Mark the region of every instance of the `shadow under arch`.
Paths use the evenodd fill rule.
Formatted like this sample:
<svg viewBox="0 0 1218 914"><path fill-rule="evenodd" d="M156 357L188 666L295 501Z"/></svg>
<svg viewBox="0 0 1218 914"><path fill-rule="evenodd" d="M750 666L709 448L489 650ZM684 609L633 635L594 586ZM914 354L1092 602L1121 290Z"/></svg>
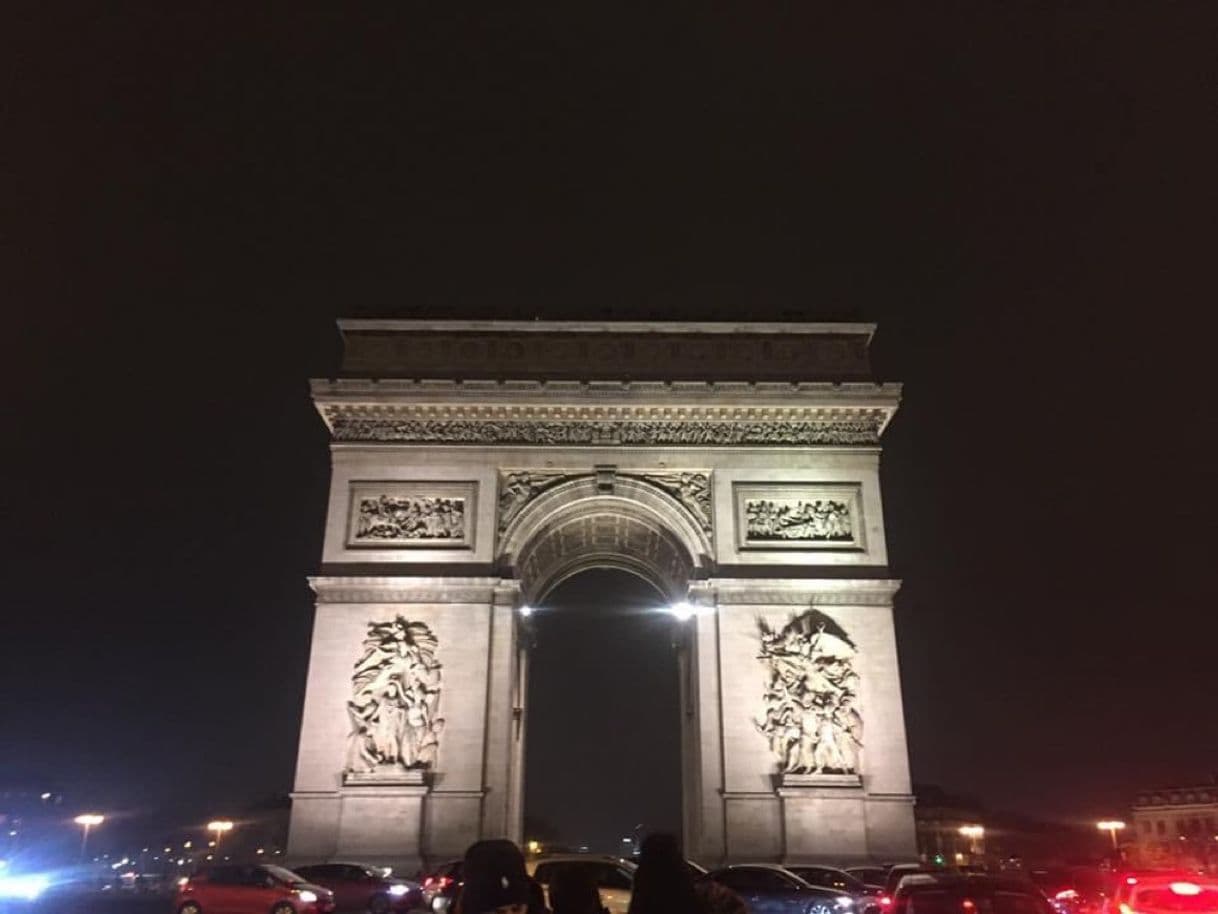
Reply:
<svg viewBox="0 0 1218 914"><path fill-rule="evenodd" d="M497 560L503 576L518 579L523 600L535 606L563 581L591 568L618 569L644 579L671 602L684 601L691 581L708 576L713 558L710 538L682 504L666 491L641 479L616 476L607 484L593 476L563 482L532 499L501 533Z"/></svg>

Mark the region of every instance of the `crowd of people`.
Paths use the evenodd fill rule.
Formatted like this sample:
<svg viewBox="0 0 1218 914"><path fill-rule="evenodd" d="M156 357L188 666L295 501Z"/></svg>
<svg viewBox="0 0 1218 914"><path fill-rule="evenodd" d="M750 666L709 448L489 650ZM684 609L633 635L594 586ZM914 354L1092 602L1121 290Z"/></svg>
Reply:
<svg viewBox="0 0 1218 914"><path fill-rule="evenodd" d="M455 908L456 914L606 914L597 890L584 867L568 867L559 870L549 884L548 901L542 887L528 875L523 854L515 844L506 840L488 840L475 843L467 851L464 860L464 885ZM677 840L669 834L653 834L643 842L635 875L629 914L748 914L742 900L728 889L710 880L695 880Z"/></svg>

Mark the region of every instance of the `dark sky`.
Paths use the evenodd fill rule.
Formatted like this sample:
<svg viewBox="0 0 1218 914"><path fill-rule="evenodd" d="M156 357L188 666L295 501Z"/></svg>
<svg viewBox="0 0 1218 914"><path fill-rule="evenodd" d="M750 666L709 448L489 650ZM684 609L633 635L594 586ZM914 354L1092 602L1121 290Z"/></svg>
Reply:
<svg viewBox="0 0 1218 914"><path fill-rule="evenodd" d="M878 320L877 373L907 382L905 402L886 439L884 482L893 570L906 581L897 610L914 776L1003 806L1068 818L1122 809L1138 786L1201 777L1217 768L1214 424L1211 407L1214 217L1213 4L1065 4L909 4L897 11L838 4L630 9L569 3L475 14L446 5L152 4L5 4L0 27L2 282L4 626L0 647L0 767L58 781L89 805L126 808L194 804L203 816L290 785L311 619L306 577L319 558L329 456L305 383L337 369L337 316Z"/></svg>

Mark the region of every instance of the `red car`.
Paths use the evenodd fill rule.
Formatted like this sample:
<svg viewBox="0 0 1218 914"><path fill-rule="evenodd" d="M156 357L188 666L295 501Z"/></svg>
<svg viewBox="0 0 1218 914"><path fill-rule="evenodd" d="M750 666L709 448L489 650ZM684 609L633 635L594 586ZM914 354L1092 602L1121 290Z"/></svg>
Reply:
<svg viewBox="0 0 1218 914"><path fill-rule="evenodd" d="M401 879L392 878L385 869L363 864L329 863L297 867L294 872L311 882L333 891L338 911L377 914L412 911L422 906L422 891L417 884Z"/></svg>
<svg viewBox="0 0 1218 914"><path fill-rule="evenodd" d="M178 914L328 914L336 910L334 895L330 890L310 883L294 872L274 865L237 865L207 866L181 883L175 896L174 911Z"/></svg>

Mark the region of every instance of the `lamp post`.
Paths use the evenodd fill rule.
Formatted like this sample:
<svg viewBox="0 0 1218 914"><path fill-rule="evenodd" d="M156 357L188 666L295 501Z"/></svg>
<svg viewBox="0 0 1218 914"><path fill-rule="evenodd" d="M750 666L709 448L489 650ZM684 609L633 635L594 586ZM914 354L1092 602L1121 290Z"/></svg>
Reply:
<svg viewBox="0 0 1218 914"><path fill-rule="evenodd" d="M1114 850L1118 848L1117 832L1125 829L1126 825L1123 821L1117 820L1104 820L1096 823L1097 828L1102 831L1106 831L1109 833Z"/></svg>
<svg viewBox="0 0 1218 914"><path fill-rule="evenodd" d="M82 827L81 860L84 861L87 856L87 844L89 833L91 828L101 825L104 821L104 815L89 813L91 814L82 814L75 817L74 823Z"/></svg>
<svg viewBox="0 0 1218 914"><path fill-rule="evenodd" d="M969 840L970 856L976 856L978 853L978 842L984 837L985 831L984 827L980 825L963 825L958 830L961 835Z"/></svg>
<svg viewBox="0 0 1218 914"><path fill-rule="evenodd" d="M234 826L234 822L227 820L217 820L209 822L206 826L207 830L215 833L215 853L219 856L221 842L223 835L232 830Z"/></svg>

